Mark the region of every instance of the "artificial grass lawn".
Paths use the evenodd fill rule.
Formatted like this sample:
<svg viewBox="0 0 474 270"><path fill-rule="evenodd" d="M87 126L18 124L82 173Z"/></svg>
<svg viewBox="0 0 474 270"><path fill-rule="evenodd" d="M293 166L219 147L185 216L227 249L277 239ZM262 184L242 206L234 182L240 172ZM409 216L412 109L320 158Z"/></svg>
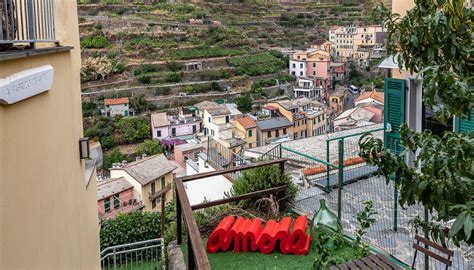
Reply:
<svg viewBox="0 0 474 270"><path fill-rule="evenodd" d="M236 253L233 252L233 245L227 252L207 253L212 269L223 269L227 270L232 269L270 269L274 270L283 269L313 269L313 264L317 254L314 240L312 240L308 254L309 255L284 255L279 251L278 244L273 253L269 254L262 254L258 252ZM356 252L349 244L330 252L335 257L344 258L344 261L350 261L356 259ZM182 248L185 260L187 264L187 242L183 242ZM206 247L207 238L203 240L204 247Z"/></svg>

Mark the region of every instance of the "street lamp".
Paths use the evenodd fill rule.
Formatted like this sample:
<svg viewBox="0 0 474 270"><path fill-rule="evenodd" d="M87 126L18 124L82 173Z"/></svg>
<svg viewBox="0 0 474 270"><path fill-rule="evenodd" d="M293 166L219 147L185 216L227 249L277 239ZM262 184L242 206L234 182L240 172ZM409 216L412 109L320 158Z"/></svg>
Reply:
<svg viewBox="0 0 474 270"><path fill-rule="evenodd" d="M80 138L79 142L80 152L80 158L83 159L89 159L90 157L89 139L90 138L86 137L84 138Z"/></svg>

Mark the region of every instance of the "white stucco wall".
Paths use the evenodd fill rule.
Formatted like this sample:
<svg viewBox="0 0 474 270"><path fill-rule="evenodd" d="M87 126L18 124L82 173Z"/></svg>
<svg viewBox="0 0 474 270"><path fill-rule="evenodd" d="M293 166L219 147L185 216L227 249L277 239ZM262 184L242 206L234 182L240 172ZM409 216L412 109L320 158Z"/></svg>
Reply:
<svg viewBox="0 0 474 270"><path fill-rule="evenodd" d="M292 75L294 71L294 75L298 77L306 76L306 62L300 61L290 60L289 67L290 65L289 69L290 75Z"/></svg>
<svg viewBox="0 0 474 270"><path fill-rule="evenodd" d="M229 192L232 187L232 183L228 179L223 176L214 176L198 180L184 183L187 195L191 205L201 203L205 200L211 201L214 200L221 199L225 197L224 192ZM186 162L186 175L194 175L194 174L212 171L216 170L210 165L206 166L209 168L204 167L205 162L203 158L199 155L198 161L199 173Z"/></svg>
<svg viewBox="0 0 474 270"><path fill-rule="evenodd" d="M110 105L108 106L110 107L106 108L106 112L110 112L110 117L115 117L113 116L120 115L125 116L125 113L123 112L127 111L129 116L129 104L119 104L117 105Z"/></svg>

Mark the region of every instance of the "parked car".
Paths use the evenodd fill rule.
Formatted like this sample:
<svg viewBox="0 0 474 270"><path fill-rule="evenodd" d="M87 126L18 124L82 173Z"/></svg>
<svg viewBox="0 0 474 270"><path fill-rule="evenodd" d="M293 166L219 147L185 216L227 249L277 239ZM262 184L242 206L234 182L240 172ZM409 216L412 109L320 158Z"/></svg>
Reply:
<svg viewBox="0 0 474 270"><path fill-rule="evenodd" d="M359 89L355 86L354 85L350 85L349 87L349 91L353 94L357 94L359 93Z"/></svg>

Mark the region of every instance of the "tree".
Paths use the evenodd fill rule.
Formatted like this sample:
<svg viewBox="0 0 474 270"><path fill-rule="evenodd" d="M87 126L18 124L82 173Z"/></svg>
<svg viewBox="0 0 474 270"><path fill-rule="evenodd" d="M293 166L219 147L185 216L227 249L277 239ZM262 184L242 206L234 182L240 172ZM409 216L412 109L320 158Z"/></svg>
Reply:
<svg viewBox="0 0 474 270"><path fill-rule="evenodd" d="M104 155L104 162L103 167L108 169L111 168L113 163L120 163L123 161L127 161L127 162L131 161L131 158L123 154L118 150L120 149L115 148L108 153Z"/></svg>
<svg viewBox="0 0 474 270"><path fill-rule="evenodd" d="M403 18L396 14L392 14L381 5L377 10L377 16L382 19L388 30L388 38L387 49L390 54L397 55L399 67L404 67L409 71L422 77L424 103L435 111L438 120L445 123L451 116L468 117L473 110L474 98L472 68L472 10L464 6L464 0L439 1L429 0L418 0L415 7ZM410 206L420 203L433 215L435 221L447 221L456 219L449 229L448 237L457 245L463 240L471 246L474 242L473 224L474 205L474 133L460 133L446 132L441 136L432 135L431 131L416 132L404 125L400 132L404 153L396 155L384 147L383 142L369 134L362 136L360 141L361 155L369 164L377 165L381 174L389 181L390 177L395 177L397 186L400 191L400 205ZM433 238L445 244L445 235L437 224L429 222L424 224L425 233L431 232ZM411 164L406 164L404 152L415 157Z"/></svg>
<svg viewBox="0 0 474 270"><path fill-rule="evenodd" d="M249 94L250 93L244 93L236 100L236 104L237 104L239 110L245 113L246 112L250 112L252 108L252 99Z"/></svg>
<svg viewBox="0 0 474 270"><path fill-rule="evenodd" d="M148 156L157 155L155 154L163 153L163 149L161 148L160 143L156 140L146 140L138 145L137 144L136 150L136 154L141 156L141 155L145 154Z"/></svg>
<svg viewBox="0 0 474 270"><path fill-rule="evenodd" d="M82 103L83 117L90 117L99 116L101 113L99 108L97 104L93 102L91 102L83 101Z"/></svg>
<svg viewBox="0 0 474 270"><path fill-rule="evenodd" d="M145 95L146 94L141 94L133 96L130 102L131 106L135 109L137 113L143 112L148 110L149 108L150 110L150 103L146 100Z"/></svg>
<svg viewBox="0 0 474 270"><path fill-rule="evenodd" d="M121 134L124 141L131 143L143 140L149 138L150 134L150 127L147 119L143 117L125 117L118 120L116 125Z"/></svg>
<svg viewBox="0 0 474 270"><path fill-rule="evenodd" d="M286 209L288 203L292 202L296 195L297 188L292 181L290 176L286 173L282 174L280 172L279 167L274 165L275 166L267 166L244 171L240 177L234 182L231 192L232 195L239 195L275 187L286 185L286 189L275 194L274 193L274 198L278 205L279 210L282 211ZM249 208L257 208L260 210L265 210L255 204L258 199L253 199L242 202L242 206Z"/></svg>

